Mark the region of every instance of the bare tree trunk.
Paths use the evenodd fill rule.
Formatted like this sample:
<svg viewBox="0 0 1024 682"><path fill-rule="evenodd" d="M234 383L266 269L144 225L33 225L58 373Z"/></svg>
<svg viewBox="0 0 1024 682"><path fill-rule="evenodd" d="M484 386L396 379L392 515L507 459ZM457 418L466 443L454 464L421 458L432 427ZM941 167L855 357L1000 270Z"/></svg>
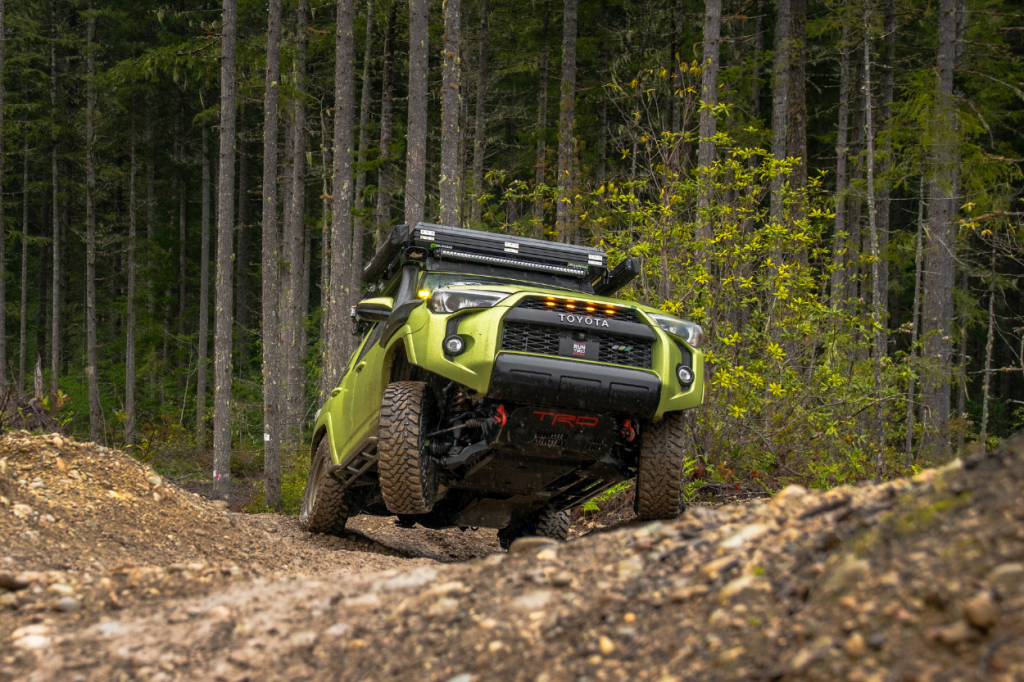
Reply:
<svg viewBox="0 0 1024 682"><path fill-rule="evenodd" d="M969 345L968 325L970 320L970 315L965 312L960 317L960 342L959 365L957 375L957 413L962 419L966 419L967 413L966 403L967 397L967 368ZM958 429L957 445L956 452L962 452L965 446L966 434L966 422L963 428ZM967 268L962 268L961 273L961 290L968 293L969 279Z"/></svg>
<svg viewBox="0 0 1024 682"><path fill-rule="evenodd" d="M707 241L713 237L713 227L710 217L707 213L711 205L713 188L710 171L715 159L716 144L714 140L717 130L717 117L709 108L717 105L717 76L719 64L719 52L722 11L721 0L705 0L702 87L701 100L704 104L700 116L698 159L698 167L704 175L702 179L703 187L698 200L698 208L702 214L697 231L697 239Z"/></svg>
<svg viewBox="0 0 1024 682"><path fill-rule="evenodd" d="M889 302L888 298L889 284L889 262L888 253L890 234L890 205L891 183L889 178L892 151L891 136L887 134L891 127L894 83L896 21L895 0L886 0L884 10L883 40L886 47L881 82L880 119L878 129L883 133L879 170L881 181L878 191L878 214L879 244L881 259L879 266L879 286L882 332L886 345L888 340Z"/></svg>
<svg viewBox="0 0 1024 682"><path fill-rule="evenodd" d="M290 447L296 447L301 439L301 420L304 409L304 386L302 364L304 353L303 315L308 299L303 301L304 279L309 277L305 269L304 240L306 153L306 106L303 97L307 92L306 73L307 62L309 9L308 0L300 0L296 13L296 42L297 54L294 66L293 82L298 95L292 102L292 172L289 210L284 228L283 261L287 264L282 283L282 307L280 320L284 359L282 377L285 381L285 402L283 407L285 419L284 442Z"/></svg>
<svg viewBox="0 0 1024 682"><path fill-rule="evenodd" d="M911 320L911 339L909 361L912 370L908 380L907 407L905 449L905 465L908 470L914 464L913 450L915 382L916 375L913 366L915 359L919 334L919 317L922 270L922 240L924 228L925 178L923 173L920 180L919 201L915 255L915 283L913 304Z"/></svg>
<svg viewBox="0 0 1024 682"><path fill-rule="evenodd" d="M933 367L922 377L922 401L929 416L923 446L937 459L948 454L948 424L950 408L949 362L952 345L949 324L953 317L953 300L955 232L953 228L956 213L955 158L955 115L952 100L957 20L955 0L940 0L937 59L938 75L938 91L929 154L933 170L929 185L929 225L926 253L922 331L924 343L922 355Z"/></svg>
<svg viewBox="0 0 1024 682"><path fill-rule="evenodd" d="M791 17L790 32L786 135L787 156L799 158L800 162L794 169L790 182L794 188L802 189L806 187L808 174L807 139L806 72L806 12L807 0L790 0Z"/></svg>
<svg viewBox="0 0 1024 682"><path fill-rule="evenodd" d="M52 223L52 236L51 253L53 261L51 291L51 392L54 398L51 404L55 410L58 383L60 350L60 270L61 254L59 208L58 154L57 141L54 136L51 147L52 199L51 215ZM51 116L57 117L57 78L55 46L56 46L56 0L51 0L50 48L51 102Z"/></svg>
<svg viewBox="0 0 1024 682"><path fill-rule="evenodd" d="M126 348L125 409L127 413L124 438L125 444L130 445L134 443L136 418L135 399L136 367L136 234L137 225L135 180L137 173L137 149L133 115L130 148L129 199L129 223L127 257L128 263L128 281L126 307L126 323L127 333Z"/></svg>
<svg viewBox="0 0 1024 682"><path fill-rule="evenodd" d="M460 177L458 160L460 131L459 127L460 91L460 0L443 0L445 27L443 54L442 103L442 128L440 186L440 222L445 225L458 226L458 213Z"/></svg>
<svg viewBox="0 0 1024 682"><path fill-rule="evenodd" d="M95 58L93 44L95 32L95 17L90 0L87 22L87 83L86 126L86 211L87 233L86 256L86 298L87 372L89 400L90 439L94 442L99 442L102 435L102 416L99 396L95 272L96 246L96 223L95 204L96 182L95 137L95 107L96 101L95 78ZM2 304L3 289L0 284L0 304ZM0 321L0 335L3 328Z"/></svg>
<svg viewBox="0 0 1024 682"><path fill-rule="evenodd" d="M577 0L565 0L563 27L563 46L559 133L559 145L556 220L557 241L566 242L570 239L572 228L571 191L573 167L573 132L576 68L577 12Z"/></svg>
<svg viewBox="0 0 1024 682"><path fill-rule="evenodd" d="M881 327L882 310L880 308L881 297L879 291L880 280L879 276L880 254L875 210L874 179L874 131L872 115L871 68L870 46L871 42L870 2L865 5L864 23L865 35L864 39L865 109L865 134L867 153L866 163L867 179L867 193L870 245L872 262L872 320L874 347L873 358L874 388L875 399L879 401L881 394L881 362L886 350ZM874 442L877 451L875 476L876 482L880 482L884 466L884 412L881 402L875 408L873 428Z"/></svg>
<svg viewBox="0 0 1024 682"><path fill-rule="evenodd" d="M6 233L2 202L0 200L0 391L6 390L7 386L6 353L6 319ZM5 0L0 0L0 197L3 197L3 177L5 168L3 142L3 110L5 98L5 90L3 85L6 33L4 20L5 16Z"/></svg>
<svg viewBox="0 0 1024 682"><path fill-rule="evenodd" d="M219 476L214 483L216 494L223 498L228 494L230 487L231 421L232 334L233 328L232 311L232 251L233 253L236 125L236 60L237 0L224 0L221 45L221 90L220 153L218 179L218 211L216 271L214 350L214 467Z"/></svg>
<svg viewBox="0 0 1024 682"><path fill-rule="evenodd" d="M197 342L198 350L196 389L196 444L202 448L206 443L206 413L207 375L209 332L209 298L210 223L211 201L211 172L208 149L209 125L204 121L202 125L202 192L200 283L198 334Z"/></svg>
<svg viewBox="0 0 1024 682"><path fill-rule="evenodd" d="M981 427L979 439L983 449L987 448L990 390L991 384L994 331L995 322L994 315L994 303L997 291L996 280L996 249L993 243L991 256L988 318L983 390ZM966 350L966 343L963 344Z"/></svg>
<svg viewBox="0 0 1024 682"><path fill-rule="evenodd" d="M851 91L856 93L853 105L852 119L853 139L848 147L847 162L851 177L845 201L847 238L844 257L845 267L846 299L856 299L864 295L858 291L865 280L860 273L860 257L863 252L861 219L862 213L862 194L858 191L851 191L851 186L858 186L862 175L863 169L860 159L864 143L864 102L862 82L863 68L861 56L857 56L851 84Z"/></svg>
<svg viewBox="0 0 1024 682"><path fill-rule="evenodd" d="M279 290L278 262L280 257L278 229L277 169L278 165L278 120L282 0L269 0L269 7L264 110L264 140L262 196L262 252L261 256L262 292L263 397L264 405L264 502L272 508L279 509L281 501L281 432L279 379L280 345L277 305Z"/></svg>
<svg viewBox="0 0 1024 682"><path fill-rule="evenodd" d="M337 386L346 362L353 349L352 337L344 328L350 307L358 301L360 274L362 259L362 238L352 230L352 127L354 111L354 0L339 0L336 41L334 129L332 233L328 315L326 378L325 386Z"/></svg>
<svg viewBox="0 0 1024 682"><path fill-rule="evenodd" d="M462 227L466 225L466 206L469 130L469 96L460 96L459 160L459 185L458 226ZM470 87L469 80L471 76L468 68L460 68L460 75L461 82L460 89L461 94L469 93ZM467 67L468 41L460 41L460 64ZM463 14L461 23L465 24L465 12L464 7L459 7Z"/></svg>
<svg viewBox="0 0 1024 682"><path fill-rule="evenodd" d="M845 289L845 256L846 206L848 134L850 78L849 24L844 14L841 48L839 116L837 139L836 204L833 240L833 270L831 278L831 301L833 306L838 306L842 300Z"/></svg>
<svg viewBox="0 0 1024 682"><path fill-rule="evenodd" d="M238 185L237 248L235 264L235 324L236 328L235 355L244 362L248 355L249 344L251 303L250 298L250 278L249 274L251 242L251 232L249 224L249 211L250 205L249 186L250 178L248 144L242 142L242 134L239 134L238 165ZM243 126L245 118L243 104L242 114Z"/></svg>
<svg viewBox="0 0 1024 682"><path fill-rule="evenodd" d="M367 44L362 53L362 93L359 99L359 164L367 163L367 151L370 147L370 113L373 97L373 87L370 74L370 64L373 58L374 36L374 4L377 0L367 0ZM365 200L362 196L367 187L367 168L360 166L355 178L355 207L352 223L352 243L358 242L360 250L367 231L360 213ZM360 288L357 280L354 295L358 297ZM362 268L362 258L358 262L358 267Z"/></svg>
<svg viewBox="0 0 1024 682"><path fill-rule="evenodd" d="M385 34L381 113L380 132L380 165L378 170L377 193L377 208L375 242L375 247L379 249L383 242L391 223L391 212L392 168L390 156L390 148L392 141L392 124L394 100L394 79L395 35L397 4L396 0L392 0L391 8L388 16Z"/></svg>
<svg viewBox="0 0 1024 682"><path fill-rule="evenodd" d="M405 222L412 227L423 220L425 207L427 120L429 49L429 0L409 0L410 14L409 86L408 91L407 144L405 203Z"/></svg>
<svg viewBox="0 0 1024 682"><path fill-rule="evenodd" d="M545 0L542 21L541 52L539 76L537 149L535 173L535 188L537 195L534 203L533 216L536 224L534 230L536 237L543 237L544 198L540 191L540 186L545 184L546 159L548 91L549 71L549 46L550 0ZM603 145L605 132L604 121L600 130L598 155L599 159L599 176L603 178L604 152ZM605 78L605 50L601 50L602 65L602 78ZM607 109L602 109L605 115Z"/></svg>
<svg viewBox="0 0 1024 682"><path fill-rule="evenodd" d="M777 0L777 8L775 32L773 77L772 142L772 155L777 160L785 159L787 148L787 134L790 58L791 0ZM780 176L773 179L771 195L771 219L778 223L782 223L784 210L782 192L784 179Z"/></svg>
<svg viewBox="0 0 1024 682"><path fill-rule="evenodd" d="M26 390L25 379L26 354L27 308L28 250L29 216L29 154L28 137L26 136L24 143L23 170L23 199L21 265L20 312L19 347L19 371L17 388L18 392ZM44 301L39 300L40 308Z"/></svg>
<svg viewBox="0 0 1024 682"><path fill-rule="evenodd" d="M481 16L478 63L473 164L473 199L471 215L471 220L474 227L478 227L482 219L482 206L479 200L483 193L484 181L484 162L486 139L486 103L487 81L487 66L489 35L489 0L481 0L480 10Z"/></svg>
<svg viewBox="0 0 1024 682"><path fill-rule="evenodd" d="M179 356L178 361L178 378L179 388L184 391L188 368L188 359L183 352L185 328L185 321L187 262L186 244L187 240L187 222L186 173L185 169L186 159L186 135L184 119L184 107L183 98L179 95L178 123L179 127L179 176L178 180L179 200L179 266L178 289L178 322L177 331Z"/></svg>

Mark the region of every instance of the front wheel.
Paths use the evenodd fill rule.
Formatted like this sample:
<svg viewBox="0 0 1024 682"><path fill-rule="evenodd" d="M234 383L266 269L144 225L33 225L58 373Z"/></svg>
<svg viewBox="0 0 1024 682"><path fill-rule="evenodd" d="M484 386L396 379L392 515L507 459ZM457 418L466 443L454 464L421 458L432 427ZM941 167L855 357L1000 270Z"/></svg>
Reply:
<svg viewBox="0 0 1024 682"><path fill-rule="evenodd" d="M378 465L382 495L389 511L394 514L424 514L431 511L437 498L439 479L437 463L425 449L426 436L437 426L437 408L430 388L425 382L393 382L385 390L381 405L377 448L379 455Z"/></svg>
<svg viewBox="0 0 1024 682"><path fill-rule="evenodd" d="M307 532L339 535L343 534L349 514L349 510L341 484L328 471L332 462L328 437L323 436L312 459L303 500L299 515L300 527Z"/></svg>
<svg viewBox="0 0 1024 682"><path fill-rule="evenodd" d="M635 487L635 512L641 520L673 519L686 510L683 496L685 467L684 428L684 412L672 412L664 415L661 421L648 426L643 434Z"/></svg>

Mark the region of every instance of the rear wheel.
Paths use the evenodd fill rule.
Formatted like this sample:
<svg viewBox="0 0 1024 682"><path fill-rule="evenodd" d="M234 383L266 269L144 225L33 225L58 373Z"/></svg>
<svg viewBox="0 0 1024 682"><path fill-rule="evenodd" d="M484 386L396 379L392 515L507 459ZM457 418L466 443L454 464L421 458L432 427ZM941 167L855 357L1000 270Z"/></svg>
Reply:
<svg viewBox="0 0 1024 682"><path fill-rule="evenodd" d="M571 525L571 510L557 510L545 508L535 517L529 521L512 524L498 531L499 542L502 548L507 550L517 538L530 536L550 538L564 543L568 538L569 529Z"/></svg>
<svg viewBox="0 0 1024 682"><path fill-rule="evenodd" d="M386 388L381 405L377 447L379 455L378 464L382 494L389 511L395 514L422 514L430 512L436 500L438 488L438 470L436 461L431 458L424 448L427 434L436 426L437 409L431 390L425 382L394 382Z"/></svg>
<svg viewBox="0 0 1024 682"><path fill-rule="evenodd" d="M648 425L643 434L635 487L635 512L641 520L671 519L681 514L685 509L683 494L685 466L684 431L684 412L672 412L665 414L660 422Z"/></svg>
<svg viewBox="0 0 1024 682"><path fill-rule="evenodd" d="M330 449L328 437L323 436L312 459L304 496L299 516L300 527L311 533L326 533L334 535L342 535L350 512L340 483L328 473L331 464Z"/></svg>

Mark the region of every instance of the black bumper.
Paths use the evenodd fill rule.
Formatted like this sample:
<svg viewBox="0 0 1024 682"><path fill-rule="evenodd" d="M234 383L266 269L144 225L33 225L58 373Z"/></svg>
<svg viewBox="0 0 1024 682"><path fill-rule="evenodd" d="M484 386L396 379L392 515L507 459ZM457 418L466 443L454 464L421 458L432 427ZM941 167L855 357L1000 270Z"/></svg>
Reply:
<svg viewBox="0 0 1024 682"><path fill-rule="evenodd" d="M515 402L609 414L622 414L651 418L656 412L660 399L661 383L657 375L651 372L607 365L533 355L508 353L498 353L492 372L489 397Z"/></svg>

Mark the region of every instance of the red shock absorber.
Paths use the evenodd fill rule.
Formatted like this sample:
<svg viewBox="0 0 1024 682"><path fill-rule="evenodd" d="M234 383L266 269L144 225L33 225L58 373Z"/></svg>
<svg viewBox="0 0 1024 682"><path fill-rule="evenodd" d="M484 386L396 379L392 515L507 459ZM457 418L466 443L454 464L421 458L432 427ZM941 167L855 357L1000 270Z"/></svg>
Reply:
<svg viewBox="0 0 1024 682"><path fill-rule="evenodd" d="M631 442L635 440L636 436L636 432L632 424L632 419L625 419L622 424L620 431L627 442Z"/></svg>

